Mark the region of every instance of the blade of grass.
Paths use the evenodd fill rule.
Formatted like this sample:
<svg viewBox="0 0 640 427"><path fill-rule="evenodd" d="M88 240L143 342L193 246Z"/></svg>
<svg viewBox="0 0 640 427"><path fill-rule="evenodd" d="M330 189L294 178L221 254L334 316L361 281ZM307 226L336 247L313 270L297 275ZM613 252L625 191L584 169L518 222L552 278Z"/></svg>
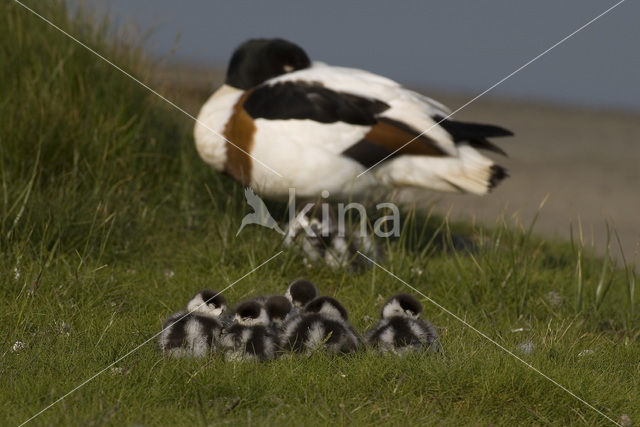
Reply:
<svg viewBox="0 0 640 427"><path fill-rule="evenodd" d="M576 285L577 289L576 298L576 306L577 312L581 312L582 308L583 300L583 285L582 262L582 248L578 252L576 267Z"/></svg>
<svg viewBox="0 0 640 427"><path fill-rule="evenodd" d="M604 258L599 280L596 288L595 301L595 306L597 310L599 308L606 294L610 287L612 282L612 278L610 276L606 281L606 276L609 271L610 259L610 239L611 235L609 222L606 223L607 237Z"/></svg>
<svg viewBox="0 0 640 427"><path fill-rule="evenodd" d="M10 239L14 231L21 219L24 213L30 197L36 178L40 165L41 141L38 145L38 149L36 154L36 158L33 166L33 170L31 176L23 193L24 194L21 206L14 219L12 225L7 234L7 239ZM13 206L9 211L10 213L13 209ZM18 203L19 198L16 202Z"/></svg>
<svg viewBox="0 0 640 427"><path fill-rule="evenodd" d="M616 229L614 227L614 231L620 252L623 261L623 265L625 273L627 286L627 295L629 310L629 317L630 319L634 317L635 309L635 275L634 268L630 268L630 267L626 259L620 237Z"/></svg>

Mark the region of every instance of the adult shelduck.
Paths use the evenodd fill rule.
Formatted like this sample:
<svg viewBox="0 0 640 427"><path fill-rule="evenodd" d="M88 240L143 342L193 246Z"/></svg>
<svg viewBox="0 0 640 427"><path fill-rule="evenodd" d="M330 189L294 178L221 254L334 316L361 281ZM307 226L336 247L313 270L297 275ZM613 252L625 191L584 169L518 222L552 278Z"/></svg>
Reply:
<svg viewBox="0 0 640 427"><path fill-rule="evenodd" d="M304 50L295 44L282 39L252 39L240 45L232 55L223 84L202 107L195 128L195 143L200 156L218 171L223 171L263 196L274 198L287 198L290 188L295 188L297 197L318 198L325 189L334 197L349 197L366 195L374 189L420 188L446 192L485 194L507 176L505 169L478 152L478 148L504 153L487 139L512 135L510 131L497 126L462 122L449 119L450 110L439 102L403 87L395 81L363 70L332 66L319 62L311 62Z"/></svg>

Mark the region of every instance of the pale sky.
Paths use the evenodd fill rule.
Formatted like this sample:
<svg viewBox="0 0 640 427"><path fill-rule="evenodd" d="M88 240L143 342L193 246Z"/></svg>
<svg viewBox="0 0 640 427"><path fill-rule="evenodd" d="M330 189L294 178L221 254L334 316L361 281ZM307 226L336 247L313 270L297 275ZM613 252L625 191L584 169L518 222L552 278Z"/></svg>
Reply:
<svg viewBox="0 0 640 427"><path fill-rule="evenodd" d="M325 0L312 2L287 0L254 1L158 0L88 0L89 4L111 13L117 24L133 23L144 32L151 30L144 46L154 56L224 66L234 48L245 39L253 37L284 37L301 45L312 59L340 65L367 69L413 86L460 92L472 96L483 91L617 2L608 0L466 1L459 0L437 1L351 1ZM617 8L492 91L493 96L534 99L587 106L594 108L640 109L640 1L628 0Z"/></svg>

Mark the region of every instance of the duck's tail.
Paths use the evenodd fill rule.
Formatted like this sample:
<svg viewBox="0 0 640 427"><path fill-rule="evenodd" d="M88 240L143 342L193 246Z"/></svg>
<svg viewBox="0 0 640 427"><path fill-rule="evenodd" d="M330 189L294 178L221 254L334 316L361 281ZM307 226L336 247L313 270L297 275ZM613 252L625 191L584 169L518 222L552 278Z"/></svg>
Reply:
<svg viewBox="0 0 640 427"><path fill-rule="evenodd" d="M506 169L481 154L468 143L460 143L458 147L458 157L403 156L398 158L378 170L378 177L384 182L394 187L415 187L444 192L463 193L470 193L480 195L486 194L508 176Z"/></svg>

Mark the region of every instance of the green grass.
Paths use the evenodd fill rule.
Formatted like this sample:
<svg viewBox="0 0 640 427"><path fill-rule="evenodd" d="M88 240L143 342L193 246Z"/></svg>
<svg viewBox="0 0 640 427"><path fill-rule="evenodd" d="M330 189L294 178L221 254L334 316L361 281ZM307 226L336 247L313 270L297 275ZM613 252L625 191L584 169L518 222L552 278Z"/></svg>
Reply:
<svg viewBox="0 0 640 427"><path fill-rule="evenodd" d="M191 135L192 123L126 77L9 0L0 4L0 379L0 421L18 425L158 332L163 320L200 288L222 289L282 249L279 234L253 227L234 237L244 212L242 189L227 177L214 173L197 157ZM202 360L164 360L151 341L32 421L38 425L273 424L378 423L401 424L608 424L601 416L430 303L423 300L427 316L440 330L444 354L403 358L383 357L366 352L350 356L282 359L262 364L227 364L215 356ZM499 218L492 227L473 227L418 215L406 218L401 238L389 243L385 267L614 419L625 413L637 422L640 418L640 321L634 269L588 255L590 251L577 243L544 241L525 229L508 226ZM381 298L406 289L403 284L376 268L359 274L317 266L306 268L296 251L287 251L227 291L230 301L282 290L288 280L303 275L317 282L323 292L343 300L357 328L367 328L378 313ZM135 47L115 40L106 21L98 25L85 11L71 19L60 3L29 2L37 10L144 81L154 69ZM472 251L453 250L449 229L476 242ZM532 342L531 354L520 353L519 345ZM26 343L20 352L10 350L17 340Z"/></svg>

